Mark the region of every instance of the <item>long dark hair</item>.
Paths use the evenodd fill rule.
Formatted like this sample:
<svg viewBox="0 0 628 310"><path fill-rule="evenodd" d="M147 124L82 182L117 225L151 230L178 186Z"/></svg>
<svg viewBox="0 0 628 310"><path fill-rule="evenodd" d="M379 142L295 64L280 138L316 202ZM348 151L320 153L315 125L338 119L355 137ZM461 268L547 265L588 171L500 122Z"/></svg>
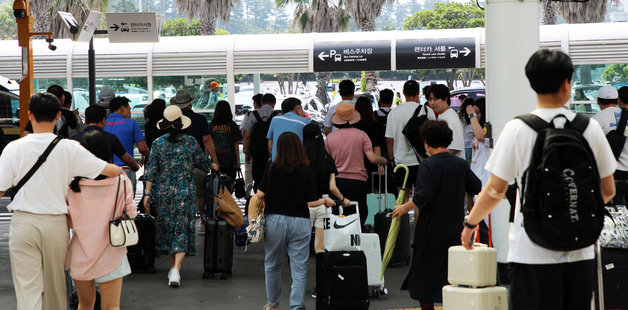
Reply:
<svg viewBox="0 0 628 310"><path fill-rule="evenodd" d="M285 132L280 135L277 141L277 152L276 157L272 165L274 167L285 173L293 173L302 167L310 165L302 143L297 134L290 132Z"/></svg>
<svg viewBox="0 0 628 310"><path fill-rule="evenodd" d="M485 125L486 115L486 99L484 98L480 98L475 101L474 106L476 106L480 109L481 115L481 116L478 120L481 126L483 126Z"/></svg>
<svg viewBox="0 0 628 310"><path fill-rule="evenodd" d="M228 123L233 120L233 115L231 111L231 108L228 102L224 100L221 100L217 102L213 117L209 125L210 129L215 125L223 125Z"/></svg>
<svg viewBox="0 0 628 310"><path fill-rule="evenodd" d="M111 162L113 158L113 152L106 134L101 131L97 130L93 130L86 133L81 137L80 142L82 146L93 154L98 158L107 162ZM84 177L75 177L70 184L71 190L75 192L80 192L79 182Z"/></svg>
<svg viewBox="0 0 628 310"><path fill-rule="evenodd" d="M321 130L318 125L314 123L310 123L303 128L303 145L309 161L311 170L315 175L316 180L327 180L329 176L326 163L330 155L326 150Z"/></svg>
<svg viewBox="0 0 628 310"><path fill-rule="evenodd" d="M374 116L374 114L372 106L370 99L365 96L360 96L356 101L355 108L360 114L362 122L363 121L365 121L370 122L375 121Z"/></svg>
<svg viewBox="0 0 628 310"><path fill-rule="evenodd" d="M146 106L143 112L146 123L146 128L155 129L157 122L163 118L163 113L166 107L166 100L159 98L153 100L152 103Z"/></svg>
<svg viewBox="0 0 628 310"><path fill-rule="evenodd" d="M470 125L470 120L468 115L466 111L466 107L470 105L474 105L474 99L472 98L466 98L462 103L459 109L458 115L460 120L464 122L466 125Z"/></svg>

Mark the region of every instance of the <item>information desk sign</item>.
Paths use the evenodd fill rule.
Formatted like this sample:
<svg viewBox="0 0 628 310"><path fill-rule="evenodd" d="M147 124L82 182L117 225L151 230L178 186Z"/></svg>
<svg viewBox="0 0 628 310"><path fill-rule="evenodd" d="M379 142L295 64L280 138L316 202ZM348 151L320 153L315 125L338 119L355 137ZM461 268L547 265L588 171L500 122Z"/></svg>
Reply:
<svg viewBox="0 0 628 310"><path fill-rule="evenodd" d="M107 13L107 24L109 43L155 42L159 42L160 18L159 14L152 12L145 13Z"/></svg>
<svg viewBox="0 0 628 310"><path fill-rule="evenodd" d="M475 38L471 37L464 38L444 38L422 39L398 39L396 49L396 66L397 70L410 69L432 69L455 68L476 68L476 51Z"/></svg>
<svg viewBox="0 0 628 310"><path fill-rule="evenodd" d="M316 42L314 48L314 72L320 72L353 71L380 70L391 70L391 40L374 40L372 41L349 41L327 42Z"/></svg>

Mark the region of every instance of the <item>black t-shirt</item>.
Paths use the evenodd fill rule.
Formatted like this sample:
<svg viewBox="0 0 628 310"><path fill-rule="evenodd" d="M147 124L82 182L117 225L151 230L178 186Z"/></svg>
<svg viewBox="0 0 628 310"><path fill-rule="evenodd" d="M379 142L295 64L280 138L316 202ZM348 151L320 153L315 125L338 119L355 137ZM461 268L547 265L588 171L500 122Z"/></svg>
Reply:
<svg viewBox="0 0 628 310"><path fill-rule="evenodd" d="M230 122L222 125L212 124L210 129L218 161L221 167L239 167L239 160L236 156L235 150L237 143L243 139L241 132L234 120Z"/></svg>
<svg viewBox="0 0 628 310"><path fill-rule="evenodd" d="M84 130L70 138L74 140L80 141L81 137L85 134L91 131L96 130L103 132L107 137L109 141L113 154L120 158L127 153L117 136L103 130L97 126L87 126ZM107 162L113 163L113 158Z"/></svg>
<svg viewBox="0 0 628 310"><path fill-rule="evenodd" d="M145 126L145 138L147 145L149 149L152 147L152 143L158 138L165 134L166 132L167 131L162 131L157 128L155 124L150 124L147 122Z"/></svg>
<svg viewBox="0 0 628 310"><path fill-rule="evenodd" d="M76 115L71 111L61 107L60 111L63 118L63 122L60 124L60 128L58 130L58 134L64 137L68 138L69 132L68 134L68 129L76 129L78 126L78 121Z"/></svg>
<svg viewBox="0 0 628 310"><path fill-rule="evenodd" d="M183 115L184 115L191 119L191 125L187 128L183 130L183 133L193 136L197 141L202 150L205 150L205 146L203 142L203 137L211 134L210 133L209 126L207 120L203 115L196 113L189 109L183 109Z"/></svg>
<svg viewBox="0 0 628 310"><path fill-rule="evenodd" d="M285 173L273 167L266 170L258 188L266 194L265 199L265 212L268 214L279 214L293 217L310 218L307 202L317 200L315 184L313 175L308 167L302 167L291 174ZM267 175L270 171L270 175Z"/></svg>
<svg viewBox="0 0 628 310"><path fill-rule="evenodd" d="M314 173L316 179L315 182L317 190L318 198L326 194L332 196L329 188L329 179L331 174L337 175L338 173L336 165L332 156L326 156L325 161L324 174Z"/></svg>
<svg viewBox="0 0 628 310"><path fill-rule="evenodd" d="M382 152L382 155L386 155L386 151L387 149L384 131L378 122L370 121L366 121L362 120L355 124L354 127L365 132L369 138L372 144L373 148L380 147ZM365 166L368 172L376 171L377 165L372 164L365 156Z"/></svg>

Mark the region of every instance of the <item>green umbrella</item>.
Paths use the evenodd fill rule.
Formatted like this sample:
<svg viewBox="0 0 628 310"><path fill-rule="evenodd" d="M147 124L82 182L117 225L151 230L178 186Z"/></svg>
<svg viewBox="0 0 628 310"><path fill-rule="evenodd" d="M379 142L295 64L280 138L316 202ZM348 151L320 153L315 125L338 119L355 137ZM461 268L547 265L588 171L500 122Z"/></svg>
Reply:
<svg viewBox="0 0 628 310"><path fill-rule="evenodd" d="M382 260L382 272L381 270L380 280L382 280L385 271L392 256L396 243L400 227L398 218L393 218L391 224L385 244L385 248ZM405 169L405 174L402 188L400 191L396 201L396 205L400 205L404 203L405 197L405 190L409 172L406 165L401 164L396 166L393 172L397 172L398 169Z"/></svg>

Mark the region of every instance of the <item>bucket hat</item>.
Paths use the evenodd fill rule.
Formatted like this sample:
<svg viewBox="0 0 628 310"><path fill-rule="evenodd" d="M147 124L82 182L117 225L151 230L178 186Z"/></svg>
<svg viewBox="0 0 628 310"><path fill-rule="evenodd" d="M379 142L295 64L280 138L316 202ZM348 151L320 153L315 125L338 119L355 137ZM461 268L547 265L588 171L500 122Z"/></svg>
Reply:
<svg viewBox="0 0 628 310"><path fill-rule="evenodd" d="M180 108L184 108L190 105L191 103L194 99L194 97L190 95L188 91L184 90L179 90L174 97L170 99L170 104L173 105L177 106Z"/></svg>
<svg viewBox="0 0 628 310"><path fill-rule="evenodd" d="M335 112L332 116L331 123L337 125L343 125L347 123L352 124L357 123L360 119L360 115L354 108L351 104L347 103L340 103L336 108Z"/></svg>

